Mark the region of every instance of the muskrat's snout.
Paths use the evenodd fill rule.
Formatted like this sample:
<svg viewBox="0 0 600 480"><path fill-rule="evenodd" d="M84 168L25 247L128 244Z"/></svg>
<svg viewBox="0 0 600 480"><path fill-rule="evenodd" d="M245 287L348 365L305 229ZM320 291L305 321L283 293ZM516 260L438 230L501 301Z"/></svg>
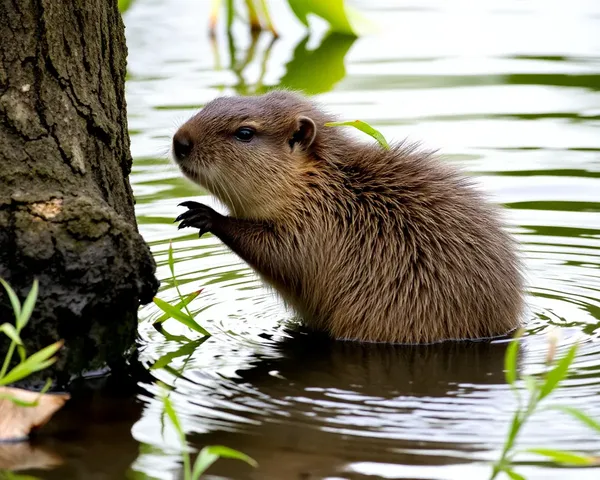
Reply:
<svg viewBox="0 0 600 480"><path fill-rule="evenodd" d="M175 134L173 138L173 143L172 148L175 159L179 162L185 161L189 157L191 152L193 148L193 141L190 135L185 130L179 129Z"/></svg>

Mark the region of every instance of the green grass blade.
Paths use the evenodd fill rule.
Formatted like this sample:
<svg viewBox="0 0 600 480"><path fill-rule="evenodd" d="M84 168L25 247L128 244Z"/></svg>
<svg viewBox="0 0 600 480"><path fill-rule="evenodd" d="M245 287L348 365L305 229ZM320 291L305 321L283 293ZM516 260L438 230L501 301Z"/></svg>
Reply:
<svg viewBox="0 0 600 480"><path fill-rule="evenodd" d="M509 477L512 480L526 480L525 477L517 473L513 470L509 468L508 468L504 470L503 470Z"/></svg>
<svg viewBox="0 0 600 480"><path fill-rule="evenodd" d="M582 466L598 464L600 459L593 457L583 456L569 452L547 449L526 449L527 452L541 455L557 463L569 465Z"/></svg>
<svg viewBox="0 0 600 480"><path fill-rule="evenodd" d="M168 251L168 263L172 276L175 277L174 267L174 263L173 248L172 241L170 241Z"/></svg>
<svg viewBox="0 0 600 480"><path fill-rule="evenodd" d="M520 335L517 334L510 343L506 351L504 360L505 376L506 380L509 385L514 386L517 376L517 359L518 353L519 343L518 339Z"/></svg>
<svg viewBox="0 0 600 480"><path fill-rule="evenodd" d="M27 324L33 311L38 295L38 290L39 284L37 279L34 279L32 287L23 305L21 313L18 318L17 323L17 328L20 330L24 328Z"/></svg>
<svg viewBox="0 0 600 480"><path fill-rule="evenodd" d="M177 303L174 307L181 310L194 300L202 291L201 289L187 295L184 299ZM161 323L167 320L172 317L168 313L164 313L164 314L154 321L153 324L154 325Z"/></svg>
<svg viewBox="0 0 600 480"><path fill-rule="evenodd" d="M558 363L555 368L548 372L544 382L540 389L540 395L539 399L541 400L551 393L557 386L567 375L570 367L575 357L577 349L577 345L576 344L571 347L567 353Z"/></svg>
<svg viewBox="0 0 600 480"><path fill-rule="evenodd" d="M166 413L178 434L183 443L185 439L185 435L178 417L174 409L171 400L166 394L163 398L164 409Z"/></svg>
<svg viewBox="0 0 600 480"><path fill-rule="evenodd" d="M256 468L258 464L253 458L239 451L223 446L216 445L214 446L208 446L203 448L198 455L194 464L192 478L195 480L199 478L218 458L227 458L241 460Z"/></svg>
<svg viewBox="0 0 600 480"><path fill-rule="evenodd" d="M256 468L259 464L254 459L247 455L241 452L231 448L224 446L216 445L212 446L205 447L209 452L214 454L221 458L227 458L240 460Z"/></svg>
<svg viewBox="0 0 600 480"><path fill-rule="evenodd" d="M558 410L570 415L584 424L600 433L600 422L592 418L579 409L573 407L563 406L552 406L551 409Z"/></svg>
<svg viewBox="0 0 600 480"><path fill-rule="evenodd" d="M23 343L19 335L19 334L13 325L8 323L3 323L5 324L0 325L0 332L1 332L5 334L9 337L11 341L18 345L22 346L24 344Z"/></svg>
<svg viewBox="0 0 600 480"><path fill-rule="evenodd" d="M29 357L23 362L17 365L0 380L0 386L11 384L28 376L32 373L42 370L53 364L56 360L56 357L52 358L63 345L63 341L59 341L44 348Z"/></svg>
<svg viewBox="0 0 600 480"><path fill-rule="evenodd" d="M194 463L192 474L192 479L195 480L199 479L202 474L218 459L218 456L207 449L210 447L206 447L201 450L196 459Z"/></svg>
<svg viewBox="0 0 600 480"><path fill-rule="evenodd" d="M390 150L390 146L385 138L379 131L375 129L367 123L358 119L353 121L329 122L324 125L328 127L345 126L351 126L369 135L375 139L385 150Z"/></svg>
<svg viewBox="0 0 600 480"><path fill-rule="evenodd" d="M210 333L202 327L190 316L166 302L156 297L154 297L153 301L158 307L173 318L177 320L181 323L189 328L206 336L210 336Z"/></svg>
<svg viewBox="0 0 600 480"><path fill-rule="evenodd" d="M21 314L21 305L19 299L14 291L6 281L0 278L0 282L3 286L6 291L12 306L14 312L15 318L19 318Z"/></svg>

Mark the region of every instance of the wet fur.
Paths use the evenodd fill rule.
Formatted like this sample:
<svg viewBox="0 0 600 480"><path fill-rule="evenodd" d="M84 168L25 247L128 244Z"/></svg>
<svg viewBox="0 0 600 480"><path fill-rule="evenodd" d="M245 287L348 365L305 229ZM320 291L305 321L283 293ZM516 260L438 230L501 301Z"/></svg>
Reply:
<svg viewBox="0 0 600 480"><path fill-rule="evenodd" d="M300 314L308 326L329 332L334 338L382 342L418 343L498 336L518 327L523 304L522 278L513 240L500 225L497 212L459 171L413 145L400 143L387 152L374 142L356 142L345 128L324 127L326 122L336 120L304 97L288 92L276 91L260 97L217 98L181 127L177 135L185 135L195 143L190 158L181 163L182 172L214 193L232 212L225 223L213 232L254 268ZM258 133L251 143L243 144L233 137L236 128L251 124ZM317 127L314 141L298 135L300 118L309 117Z"/></svg>

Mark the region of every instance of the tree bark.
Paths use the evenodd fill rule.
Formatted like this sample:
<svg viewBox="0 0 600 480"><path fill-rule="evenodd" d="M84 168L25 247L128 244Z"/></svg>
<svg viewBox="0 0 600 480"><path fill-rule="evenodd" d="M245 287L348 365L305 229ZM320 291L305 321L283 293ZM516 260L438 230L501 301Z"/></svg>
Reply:
<svg viewBox="0 0 600 480"><path fill-rule="evenodd" d="M138 305L151 300L158 287L152 255L137 230L132 192L128 178L132 163L129 147L124 89L126 69L126 49L123 23L115 0L0 0L0 275L24 298L35 277L40 281L40 295L32 318L23 335L30 353L61 338L66 341L54 374L60 379L105 366L122 367L125 353L135 344ZM12 315L6 294L0 291L0 318L6 322Z"/></svg>

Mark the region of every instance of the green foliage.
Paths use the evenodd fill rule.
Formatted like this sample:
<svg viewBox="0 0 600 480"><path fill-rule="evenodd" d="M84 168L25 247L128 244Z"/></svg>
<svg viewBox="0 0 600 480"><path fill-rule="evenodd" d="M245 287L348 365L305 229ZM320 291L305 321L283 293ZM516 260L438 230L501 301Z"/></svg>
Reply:
<svg viewBox="0 0 600 480"><path fill-rule="evenodd" d="M351 126L369 135L375 139L385 150L390 150L390 147L384 136L377 130L364 121L358 120L353 121L329 122L324 125L328 127L343 126Z"/></svg>
<svg viewBox="0 0 600 480"><path fill-rule="evenodd" d="M38 293L38 281L34 280L32 287L25 301L22 305L13 289L1 278L1 283L6 291L13 309L15 320L15 325L7 323L0 325L0 332L5 334L11 341L0 371L0 386L9 385L25 378L35 372L43 370L55 363L57 359L56 354L63 344L62 340L54 343L27 357L21 337L21 332L28 324L36 302ZM0 398L6 398L21 406L36 406L39 398L32 402L27 402L3 393ZM19 351L20 361L14 368L7 371L14 354L15 349ZM40 393L40 396L50 388L52 382L48 380Z"/></svg>
<svg viewBox="0 0 600 480"><path fill-rule="evenodd" d="M134 0L118 0L118 8L121 13L123 13L127 11L131 6L133 4Z"/></svg>
<svg viewBox="0 0 600 480"><path fill-rule="evenodd" d="M344 0L287 0L292 11L302 24L308 27L308 15L314 15L320 17L328 23L331 31L352 36L358 36L357 25L365 22L356 10L347 7ZM268 29L277 37L266 0L244 0L248 16L248 22L253 30ZM225 3L228 32L230 30L235 16L238 3L232 0L227 0ZM214 33L219 10L222 5L222 0L212 0L210 11L210 29Z"/></svg>
<svg viewBox="0 0 600 480"><path fill-rule="evenodd" d="M522 427L539 408L540 402L551 394L568 375L568 372L577 352L577 345L572 346L564 357L555 362L554 357L556 346L556 339L550 345L546 363L549 367L554 364L553 368L539 376L523 376L522 379L526 385L529 397L524 405L516 385L517 379L517 366L518 340L523 331L519 331L507 349L505 356L505 372L506 380L518 400L518 407L513 417L500 459L493 465L493 469L490 479L493 480L502 472L514 480L525 480L524 477L514 471L512 464L513 457L518 452L514 451L515 444ZM551 461L564 465L586 466L600 464L599 459L564 451L537 448L524 451L543 456ZM570 407L552 407L570 415L594 430L600 432L600 424L580 410Z"/></svg>
<svg viewBox="0 0 600 480"><path fill-rule="evenodd" d="M344 0L288 0L288 4L298 19L308 28L308 15L312 14L317 16L328 22L333 31L340 33L352 35L357 35L350 21Z"/></svg>
<svg viewBox="0 0 600 480"><path fill-rule="evenodd" d="M189 309L188 304L199 295L200 291L193 292L185 297L181 293L175 273L172 242L170 241L168 253L168 263L172 277L172 281L178 294L179 301L176 305L172 305L167 302L156 297L152 300L164 313L159 319L155 321L155 325L163 322L169 318L173 318L189 328L205 336L211 336L209 332L196 322ZM186 312L182 311L183 308Z"/></svg>
<svg viewBox="0 0 600 480"><path fill-rule="evenodd" d="M192 467L190 453L186 450L187 446L185 435L180 421L171 401L167 395L163 395L163 404L165 412L175 429L181 442L183 448L182 455L182 460L184 468L184 480L197 480L218 458L227 458L240 460L245 462L254 467L259 466L255 460L241 452L224 446L208 446L203 448L197 456Z"/></svg>

